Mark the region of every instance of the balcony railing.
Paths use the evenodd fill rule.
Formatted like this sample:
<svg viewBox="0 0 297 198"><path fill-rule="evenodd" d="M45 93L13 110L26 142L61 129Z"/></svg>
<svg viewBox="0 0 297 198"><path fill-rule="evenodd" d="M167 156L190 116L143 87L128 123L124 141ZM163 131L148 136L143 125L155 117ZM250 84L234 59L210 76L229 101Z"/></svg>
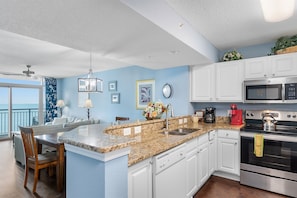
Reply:
<svg viewBox="0 0 297 198"><path fill-rule="evenodd" d="M23 108L21 109L12 109L12 131L17 131L19 130L18 126L27 126L38 125L38 117L39 113L38 108ZM8 136L9 130L8 132L9 126L9 121L8 110L6 109L0 109L0 137L7 136Z"/></svg>

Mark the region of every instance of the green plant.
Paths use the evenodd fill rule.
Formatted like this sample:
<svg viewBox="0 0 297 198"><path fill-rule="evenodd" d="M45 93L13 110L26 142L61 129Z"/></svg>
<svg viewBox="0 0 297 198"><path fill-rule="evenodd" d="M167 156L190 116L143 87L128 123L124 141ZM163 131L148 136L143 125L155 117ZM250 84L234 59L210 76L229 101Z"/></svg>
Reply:
<svg viewBox="0 0 297 198"><path fill-rule="evenodd" d="M274 47L270 49L273 54L276 54L276 51L287 48L287 47L296 46L297 44L297 35L295 35L290 37L288 36L280 37L276 42Z"/></svg>
<svg viewBox="0 0 297 198"><path fill-rule="evenodd" d="M243 57L240 53L235 50L231 51L229 51L225 53L222 59L224 61L229 61L242 59Z"/></svg>

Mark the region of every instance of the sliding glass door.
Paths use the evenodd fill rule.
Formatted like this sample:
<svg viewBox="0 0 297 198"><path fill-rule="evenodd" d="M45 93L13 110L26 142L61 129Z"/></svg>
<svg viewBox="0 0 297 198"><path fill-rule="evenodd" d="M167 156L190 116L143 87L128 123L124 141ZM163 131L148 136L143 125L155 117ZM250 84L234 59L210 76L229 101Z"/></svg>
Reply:
<svg viewBox="0 0 297 198"><path fill-rule="evenodd" d="M19 131L19 126L30 126L34 125L43 124L44 120L43 105L43 93L41 85L31 85L9 84L4 84L0 83L0 135L0 139L6 139L11 137L13 131Z"/></svg>
<svg viewBox="0 0 297 198"><path fill-rule="evenodd" d="M38 125L39 121L39 109L39 91L38 89L28 88L12 88L12 95L11 99L12 103L12 131L19 131L18 126L27 126Z"/></svg>
<svg viewBox="0 0 297 198"><path fill-rule="evenodd" d="M0 139L7 138L9 137L9 101L10 89L6 87L0 87L0 123Z"/></svg>

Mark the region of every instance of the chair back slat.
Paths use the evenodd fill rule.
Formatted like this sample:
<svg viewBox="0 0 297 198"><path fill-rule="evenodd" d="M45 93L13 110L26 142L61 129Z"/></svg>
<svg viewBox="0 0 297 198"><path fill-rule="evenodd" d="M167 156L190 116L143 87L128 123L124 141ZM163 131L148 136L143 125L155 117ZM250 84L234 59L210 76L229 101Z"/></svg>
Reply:
<svg viewBox="0 0 297 198"><path fill-rule="evenodd" d="M35 141L33 129L28 127L21 127L19 126L21 132L22 140L23 138L23 143L25 154L27 158L35 158L36 161L38 161L38 151L37 146Z"/></svg>

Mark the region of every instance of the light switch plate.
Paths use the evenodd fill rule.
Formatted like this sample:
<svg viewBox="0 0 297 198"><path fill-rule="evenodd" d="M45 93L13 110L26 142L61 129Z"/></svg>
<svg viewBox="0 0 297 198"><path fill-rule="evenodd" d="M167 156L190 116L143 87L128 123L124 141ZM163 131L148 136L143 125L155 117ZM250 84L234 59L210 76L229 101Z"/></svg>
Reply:
<svg viewBox="0 0 297 198"><path fill-rule="evenodd" d="M138 126L134 127L134 133L136 134L141 133L141 126Z"/></svg>
<svg viewBox="0 0 297 198"><path fill-rule="evenodd" d="M179 119L179 124L183 124L183 119Z"/></svg>
<svg viewBox="0 0 297 198"><path fill-rule="evenodd" d="M124 128L123 131L124 136L130 135L131 133L131 128Z"/></svg>

